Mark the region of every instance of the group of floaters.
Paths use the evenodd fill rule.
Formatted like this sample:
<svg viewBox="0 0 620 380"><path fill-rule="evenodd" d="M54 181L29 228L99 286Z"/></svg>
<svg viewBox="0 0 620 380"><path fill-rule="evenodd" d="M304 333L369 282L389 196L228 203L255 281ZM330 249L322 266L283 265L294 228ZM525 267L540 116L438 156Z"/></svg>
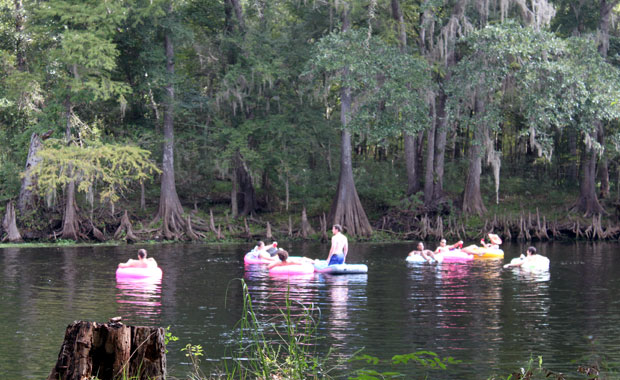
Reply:
<svg viewBox="0 0 620 380"><path fill-rule="evenodd" d="M459 241L451 245L447 245L446 239L441 239L439 247L434 251L429 250L424 248L424 244L419 242L415 250L410 251L406 259L408 262L419 263L431 263L456 262L473 260L475 258L503 258L504 252L499 247L502 243L501 239L497 234L488 233L490 243L486 243L484 238L480 240L481 246L471 245L463 248L463 242ZM526 270L549 270L549 260L547 257L537 254L535 247L529 247L526 254L514 259L508 264L504 265L504 268L520 268Z"/></svg>
<svg viewBox="0 0 620 380"><path fill-rule="evenodd" d="M314 260L309 258L290 256L286 250L277 248L277 241L267 246L261 240L257 246L245 255L244 260L245 264L267 264L270 274L308 274L316 272L323 273L344 274L367 273L368 269L365 264L345 264L348 251L348 241L340 225L335 224L332 229L331 247L326 260ZM471 245L463 248L463 241L448 246L445 239L441 239L439 247L434 251L425 249L423 242L418 243L416 249L410 252L406 258L407 262L430 263L455 262L472 260L476 257L484 257L503 258L503 252L498 246L503 243L497 234L488 233L490 243L486 243L483 237L481 246ZM140 249L137 254L139 259L130 259L124 263L119 263L116 272L117 280L156 279L162 279L162 271L153 258L149 258L146 249ZM519 268L527 270L547 270L549 266L549 259L536 253L536 247L529 247L526 254L512 260L503 268Z"/></svg>
<svg viewBox="0 0 620 380"><path fill-rule="evenodd" d="M365 264L345 264L348 248L348 241L346 237L342 232L342 226L336 223L332 228L333 235L331 241L331 247L326 260L315 260L305 257L290 256L286 250L277 248L277 241L267 246L264 242L260 241L256 247L245 255L244 260L245 264L267 264L270 274L274 275L281 274L291 275L292 274L310 274L316 272L322 273L343 274L354 274L367 273L368 269Z"/></svg>

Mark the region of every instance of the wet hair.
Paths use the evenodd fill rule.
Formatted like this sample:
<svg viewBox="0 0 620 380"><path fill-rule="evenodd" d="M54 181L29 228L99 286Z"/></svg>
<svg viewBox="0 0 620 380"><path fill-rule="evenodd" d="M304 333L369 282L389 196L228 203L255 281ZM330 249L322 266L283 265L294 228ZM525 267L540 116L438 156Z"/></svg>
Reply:
<svg viewBox="0 0 620 380"><path fill-rule="evenodd" d="M257 245L260 247L266 246L264 245L266 244L262 241L258 241Z"/></svg>
<svg viewBox="0 0 620 380"><path fill-rule="evenodd" d="M144 249L139 249L138 252L138 257L141 259L143 259L147 257L147 251Z"/></svg>
<svg viewBox="0 0 620 380"><path fill-rule="evenodd" d="M423 241L422 243L421 241L417 243L416 247L417 247L421 245L422 245L423 248L424 246Z"/></svg>
<svg viewBox="0 0 620 380"><path fill-rule="evenodd" d="M532 253L530 254L536 254L537 250L535 247L531 246L527 248L527 251Z"/></svg>
<svg viewBox="0 0 620 380"><path fill-rule="evenodd" d="M338 230L340 232L342 232L342 226L339 224L334 224L333 227L334 228Z"/></svg>
<svg viewBox="0 0 620 380"><path fill-rule="evenodd" d="M282 262L284 262L288 259L289 255L287 251L282 249L278 249L278 251L276 252L279 258Z"/></svg>

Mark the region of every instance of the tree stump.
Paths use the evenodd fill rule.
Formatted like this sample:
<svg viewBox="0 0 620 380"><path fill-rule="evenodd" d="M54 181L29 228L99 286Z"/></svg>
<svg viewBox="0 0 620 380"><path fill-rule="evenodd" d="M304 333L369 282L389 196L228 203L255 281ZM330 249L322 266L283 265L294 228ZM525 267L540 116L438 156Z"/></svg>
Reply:
<svg viewBox="0 0 620 380"><path fill-rule="evenodd" d="M165 330L161 328L126 326L119 322L120 318L114 318L108 323L100 324L96 322L80 321L75 321L67 327L64 340L55 366L46 380L84 380L94 378L101 380L115 380L121 378L129 378L139 380L164 380L166 375Z"/></svg>
<svg viewBox="0 0 620 380"><path fill-rule="evenodd" d="M21 242L23 241L16 224L16 218L14 206L11 200L7 205L5 215L2 222L2 228L6 231L8 240L13 243L14 242Z"/></svg>
<svg viewBox="0 0 620 380"><path fill-rule="evenodd" d="M130 241L137 242L138 238L134 234L132 225L128 216L127 210L125 210L123 215L121 218L120 224L116 231L114 235L114 240L119 240L123 236L122 233L125 232L125 236L124 237L126 241Z"/></svg>
<svg viewBox="0 0 620 380"><path fill-rule="evenodd" d="M315 233L308 220L307 215L306 208L304 207L302 211L301 224L301 234L304 239L307 239L310 234L314 234Z"/></svg>

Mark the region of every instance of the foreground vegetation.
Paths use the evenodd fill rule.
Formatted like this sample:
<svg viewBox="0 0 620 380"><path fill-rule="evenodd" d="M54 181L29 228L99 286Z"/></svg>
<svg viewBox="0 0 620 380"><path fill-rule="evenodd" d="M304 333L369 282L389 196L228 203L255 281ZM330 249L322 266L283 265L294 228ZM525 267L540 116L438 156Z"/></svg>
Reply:
<svg viewBox="0 0 620 380"><path fill-rule="evenodd" d="M313 305L293 304L288 295L278 314L265 320L261 319L253 310L251 297L247 286L242 279L242 284L244 304L242 317L236 326L238 345L230 346L228 354L232 359L226 362L219 370L206 375L201 367L202 346L189 344L182 349L191 364L191 371L186 378L193 380L224 379L329 379L345 378L351 380L371 380L404 378L415 379L432 379L438 377L445 378L445 374L457 367L462 362L452 357L442 357L431 351L420 351L394 356L388 361L366 354L361 350L349 358L336 359L331 350L325 353L317 351L319 338L317 331L320 315L320 311ZM531 358L523 363L521 368L507 375L492 375L486 380L539 379L567 380L572 379L611 379L618 375L607 360L598 356L584 360L588 365L576 365L574 373L568 374L561 373L545 368L542 357ZM178 339L169 333L167 339Z"/></svg>

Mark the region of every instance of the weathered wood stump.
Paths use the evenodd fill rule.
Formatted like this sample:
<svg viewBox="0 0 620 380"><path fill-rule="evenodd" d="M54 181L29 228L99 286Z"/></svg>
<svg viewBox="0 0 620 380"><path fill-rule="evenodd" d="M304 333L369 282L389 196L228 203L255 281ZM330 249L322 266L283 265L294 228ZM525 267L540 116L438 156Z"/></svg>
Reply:
<svg viewBox="0 0 620 380"><path fill-rule="evenodd" d="M100 324L96 322L76 321L69 325L66 330L64 341L61 347L57 362L47 379L52 380L87 380L95 377L100 380L112 380L125 378L151 380L164 380L166 375L165 336L164 328L157 328L133 326L126 326L120 322L120 318L112 318L109 323Z"/></svg>

